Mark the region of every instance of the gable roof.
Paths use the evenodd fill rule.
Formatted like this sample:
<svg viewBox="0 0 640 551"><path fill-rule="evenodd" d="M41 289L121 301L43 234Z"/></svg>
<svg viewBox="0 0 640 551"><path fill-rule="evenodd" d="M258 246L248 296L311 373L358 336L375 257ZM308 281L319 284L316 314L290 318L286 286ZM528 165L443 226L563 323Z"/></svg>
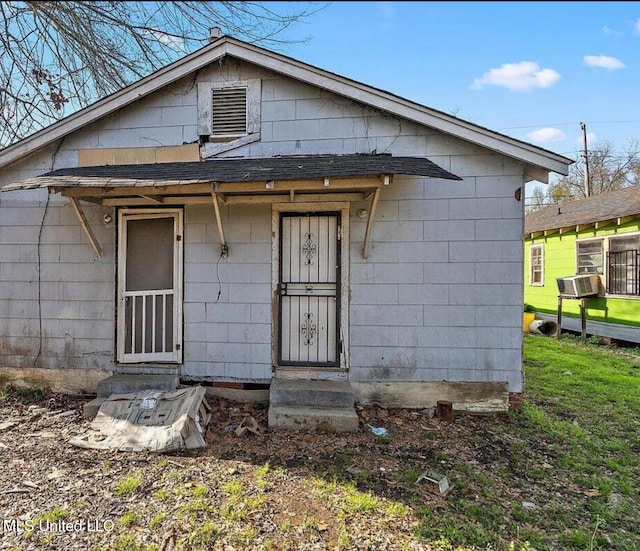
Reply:
<svg viewBox="0 0 640 551"><path fill-rule="evenodd" d="M566 229L574 230L579 226L590 226L598 223L630 217L640 216L640 185L626 188L620 190L549 206L529 214L525 215L525 234L529 235L538 232Z"/></svg>
<svg viewBox="0 0 640 551"><path fill-rule="evenodd" d="M8 165L45 146L151 93L228 55L333 92L353 100L413 121L516 159L527 164L527 177L547 182L548 171L566 175L568 165L574 162L563 156L408 100L384 91L321 69L280 54L228 37L223 37L138 81L0 151L0 167Z"/></svg>

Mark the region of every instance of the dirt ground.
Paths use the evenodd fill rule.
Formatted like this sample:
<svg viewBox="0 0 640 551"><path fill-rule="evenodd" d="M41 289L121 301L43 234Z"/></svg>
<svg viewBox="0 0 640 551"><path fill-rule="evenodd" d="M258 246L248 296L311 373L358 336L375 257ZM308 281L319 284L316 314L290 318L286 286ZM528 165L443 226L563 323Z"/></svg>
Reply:
<svg viewBox="0 0 640 551"><path fill-rule="evenodd" d="M417 511L428 510L437 516L455 506L456 492L481 492L466 484L443 497L433 482L414 482L426 469L445 474L451 483L462 475L453 468L465 462L489 473L495 467L510 468L508 435L498 436L489 429L499 416L456 416L454 423L435 419L433 410L388 410L375 407L358 409L361 430L351 434L268 430L266 405L233 403L223 399L209 400L213 414L209 429L209 445L206 449L169 455L89 450L70 446L68 439L85 431L89 423L81 415L84 400L60 395L50 395L35 403L13 400L0 405L0 515L3 520L0 549L112 549L121 550L226 549L432 549L419 536ZM239 438L232 429L251 415L263 430L261 435L248 433ZM535 500L535 494L519 495L520 489L511 487L505 490L515 499ZM389 437L375 436L370 427L386 428Z"/></svg>

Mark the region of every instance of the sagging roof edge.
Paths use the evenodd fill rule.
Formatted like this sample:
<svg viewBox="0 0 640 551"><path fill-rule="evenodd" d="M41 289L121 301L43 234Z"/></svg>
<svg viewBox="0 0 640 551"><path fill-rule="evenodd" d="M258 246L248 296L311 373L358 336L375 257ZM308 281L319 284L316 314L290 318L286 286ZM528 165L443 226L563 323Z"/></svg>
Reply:
<svg viewBox="0 0 640 551"><path fill-rule="evenodd" d="M533 169L527 171L533 179L544 179L539 169L566 175L568 166L574 161L561 155L510 137L373 87L316 67L272 51L228 37L223 37L128 86L0 151L0 167L16 162L41 147L46 146L83 127L196 71L225 56L229 55L333 92L356 101L416 122L524 162Z"/></svg>
<svg viewBox="0 0 640 551"><path fill-rule="evenodd" d="M86 187L119 185L136 187L141 181L154 186L200 183L234 183L268 181L288 181L333 178L382 177L386 175L405 175L461 181L462 178L442 168L428 159L421 157L394 157L388 154L365 154L331 155L318 155L280 156L265 158L215 158L208 160L164 163L75 167L59 169L21 182L4 186L2 192L43 187Z"/></svg>

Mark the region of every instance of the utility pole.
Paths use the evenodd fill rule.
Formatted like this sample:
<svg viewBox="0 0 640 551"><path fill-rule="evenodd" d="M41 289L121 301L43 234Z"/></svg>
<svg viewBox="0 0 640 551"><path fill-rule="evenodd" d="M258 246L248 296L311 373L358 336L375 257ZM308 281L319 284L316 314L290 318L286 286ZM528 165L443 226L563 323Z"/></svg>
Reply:
<svg viewBox="0 0 640 551"><path fill-rule="evenodd" d="M584 178L585 196L587 197L591 196L590 183L589 164L587 146L587 141L586 124L582 122L580 124L583 134L583 145L584 167Z"/></svg>

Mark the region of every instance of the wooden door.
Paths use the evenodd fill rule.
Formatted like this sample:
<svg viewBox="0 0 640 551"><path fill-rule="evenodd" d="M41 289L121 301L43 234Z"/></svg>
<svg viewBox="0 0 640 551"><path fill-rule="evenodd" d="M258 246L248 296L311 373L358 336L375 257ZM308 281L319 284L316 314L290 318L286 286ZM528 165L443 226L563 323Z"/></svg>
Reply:
<svg viewBox="0 0 640 551"><path fill-rule="evenodd" d="M339 241L340 231L340 215L336 213L282 213L280 219L280 273L278 286L279 300L279 365L311 367L338 367L339 360L340 253Z"/></svg>

